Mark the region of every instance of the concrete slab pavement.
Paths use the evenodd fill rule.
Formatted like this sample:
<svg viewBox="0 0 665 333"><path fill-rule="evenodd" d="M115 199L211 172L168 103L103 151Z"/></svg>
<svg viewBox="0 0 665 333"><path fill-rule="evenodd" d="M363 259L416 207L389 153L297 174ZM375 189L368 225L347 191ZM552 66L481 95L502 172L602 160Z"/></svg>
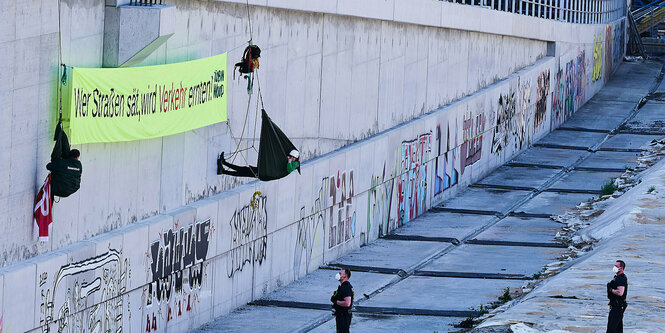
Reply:
<svg viewBox="0 0 665 333"><path fill-rule="evenodd" d="M497 278L528 280L535 274L541 272L542 267L548 263L555 261L564 253L565 249L541 247L509 246L464 244L443 256L434 260L429 264L419 269L416 274L424 272L441 273L476 273L480 279L484 275L495 274ZM486 280L474 282L478 284L484 284Z"/></svg>
<svg viewBox="0 0 665 333"><path fill-rule="evenodd" d="M649 89L654 82L655 78L654 73L660 72L661 68L661 63L654 61L647 61L643 62L639 61L633 62L624 62L613 75L611 80L605 84L606 87L618 87L634 89L642 89L646 95L649 91Z"/></svg>
<svg viewBox="0 0 665 333"><path fill-rule="evenodd" d="M464 192L453 198L434 208L435 211L439 210L468 211L472 211L483 212L489 214L500 214L505 213L514 205L528 197L532 191L495 189L489 188L467 188Z"/></svg>
<svg viewBox="0 0 665 333"><path fill-rule="evenodd" d="M426 258L444 249L451 245L446 243L419 241L413 241L391 240L380 239L364 247L332 262L330 266L349 268L354 271L363 270L368 270L390 272L396 273L401 270L408 270Z"/></svg>
<svg viewBox="0 0 665 333"><path fill-rule="evenodd" d="M590 101L620 101L633 103L637 103L644 95L644 89L638 89L616 86L607 86L596 94Z"/></svg>
<svg viewBox="0 0 665 333"><path fill-rule="evenodd" d="M555 168L565 168L571 166L581 158L589 154L588 152L584 151L564 149L552 148L535 147L528 149L509 162L509 165L539 166Z"/></svg>
<svg viewBox="0 0 665 333"><path fill-rule="evenodd" d="M555 238L556 234L560 231L563 225L548 218L538 218L520 217L508 216L476 236L474 240L497 241L522 242L536 243L559 244Z"/></svg>
<svg viewBox="0 0 665 333"><path fill-rule="evenodd" d="M594 197L594 194L571 193L544 192L537 195L523 205L515 209L514 212L519 213L524 213L534 215L541 215L546 217L552 215L557 215L562 214L576 206L580 203L588 200Z"/></svg>
<svg viewBox="0 0 665 333"><path fill-rule="evenodd" d="M533 326L533 332L547 332L558 329L573 332L605 332L608 310L605 285L613 277L612 266L617 258L626 261L626 274L629 282L628 307L624 315L624 327L626 332L661 332L665 322L662 315L665 310L665 288L662 283L662 278L665 274L665 266L663 262L665 251L662 246L662 240L665 236L662 217L665 213L665 161L661 161L644 175L641 183L605 206L603 213L591 221L591 226L580 233L599 240L593 251L577 260L570 268L545 281L533 291L504 311L490 318L481 325L485 327L520 322ZM652 186L657 190L649 191Z"/></svg>
<svg viewBox="0 0 665 333"><path fill-rule="evenodd" d="M577 166L576 169L581 170L593 170L616 171L623 171L629 168L634 168L637 164L638 153L632 152L597 151L591 155Z"/></svg>
<svg viewBox="0 0 665 333"><path fill-rule="evenodd" d="M438 332L449 332L455 330L454 325L460 322L460 318L453 317L431 316L395 315L355 313L351 324L350 331L354 332L381 333L386 332L388 327L390 331L397 332L410 333L423 332L423 327L427 327L427 331ZM313 333L335 332L335 321L331 320L311 331Z"/></svg>
<svg viewBox="0 0 665 333"><path fill-rule="evenodd" d="M629 121L619 130L623 133L640 134L656 134L661 135L665 134L665 104L661 102L655 102L651 101L642 107L637 115Z"/></svg>
<svg viewBox="0 0 665 333"><path fill-rule="evenodd" d="M331 311L265 306L253 306L249 305L240 308L225 316L204 325L196 330L191 331L200 333L209 332L290 332L297 331L303 327L316 320Z"/></svg>
<svg viewBox="0 0 665 333"><path fill-rule="evenodd" d="M451 311L467 312L472 309L496 300L502 293L502 290L508 287L515 288L522 285L523 281L517 280L503 280L489 279L485 280L468 278L450 278L419 276L412 276L385 290L363 304L364 306L400 309L413 309L440 311Z"/></svg>
<svg viewBox="0 0 665 333"><path fill-rule="evenodd" d="M562 148L586 150L594 146L602 141L606 137L606 133L577 131L561 130L554 130L536 143L533 145L537 147Z"/></svg>
<svg viewBox="0 0 665 333"><path fill-rule="evenodd" d="M586 131L595 131L604 133L608 133L619 126L624 122L625 118L624 116L604 116L589 114L582 114L578 115L576 114L562 126L559 129Z"/></svg>
<svg viewBox="0 0 665 333"><path fill-rule="evenodd" d="M598 93L594 97L602 92L601 97L594 99L593 98L589 101L573 115L572 120L576 117L592 117L595 119L601 119L604 117L628 117L634 109L639 100L644 96L645 92L639 97L628 98L630 101L616 100L607 100L608 95L623 96L625 90L628 95L635 93L635 90L631 89L622 88L608 87L607 89L603 89Z"/></svg>
<svg viewBox="0 0 665 333"><path fill-rule="evenodd" d="M397 236L406 238L408 237L437 238L452 238L460 240L467 235L471 234L498 218L490 215L466 214L444 212L431 212L426 214L398 229L391 235L386 238Z"/></svg>
<svg viewBox="0 0 665 333"><path fill-rule="evenodd" d="M269 294L262 298L262 300L285 302L291 302L319 304L329 308L330 305L329 299L333 291L335 291L339 283L334 277L338 270L320 269L292 283ZM354 271L351 278L357 300L364 294L370 294L383 287L397 277L396 275Z"/></svg>
<svg viewBox="0 0 665 333"><path fill-rule="evenodd" d="M538 188L560 172L560 170L547 168L529 167L512 167L504 166L498 168L486 177L473 185L483 187L483 186L510 189L536 189Z"/></svg>
<svg viewBox="0 0 665 333"><path fill-rule="evenodd" d="M600 145L599 150L612 151L618 151L622 150L631 151L639 151L644 150L647 145L653 140L657 140L662 138L662 135L649 135L627 134L621 134L621 133L612 136L607 140Z"/></svg>
<svg viewBox="0 0 665 333"><path fill-rule="evenodd" d="M622 175L623 172L609 171L604 172L584 171L573 170L565 174L556 182L546 189L546 191L563 192L600 194L602 186Z"/></svg>

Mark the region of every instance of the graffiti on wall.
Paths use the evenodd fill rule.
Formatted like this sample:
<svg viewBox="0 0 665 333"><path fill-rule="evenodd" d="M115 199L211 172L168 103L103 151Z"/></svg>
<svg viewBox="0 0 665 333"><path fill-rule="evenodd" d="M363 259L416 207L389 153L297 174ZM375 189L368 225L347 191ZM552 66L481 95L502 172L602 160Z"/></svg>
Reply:
<svg viewBox="0 0 665 333"><path fill-rule="evenodd" d="M427 165L431 150L431 141L432 133L430 132L420 135L414 140L403 141L401 147L401 175L398 182L399 225L413 219L421 214L426 210L427 188Z"/></svg>
<svg viewBox="0 0 665 333"><path fill-rule="evenodd" d="M255 264L261 265L267 256L267 196L263 195L259 195L254 198L252 203L246 205L235 211L229 223L231 235L231 249L228 257L227 266L227 275L230 279L237 272L242 271L247 265L254 266Z"/></svg>
<svg viewBox="0 0 665 333"><path fill-rule="evenodd" d="M325 207L330 203L327 219L329 226L329 237L328 248L334 247L348 241L355 236L356 220L356 214L354 200L354 181L353 170L338 172L336 177L332 176L328 179L324 178L322 182L322 191L326 185L329 192Z"/></svg>
<svg viewBox="0 0 665 333"><path fill-rule="evenodd" d="M145 332L151 332L157 330L161 323L174 320L195 309L205 277L205 271L211 232L211 221L209 219L187 226L178 228L177 226L161 233L159 239L151 243L147 255L149 259L148 270L151 277L150 283L144 289L143 297L145 308ZM160 305L166 304L166 313L162 313ZM156 312L150 310L154 307L158 308Z"/></svg>
<svg viewBox="0 0 665 333"><path fill-rule="evenodd" d="M604 54L603 51L603 39L601 35L596 35L598 36L594 36L593 60L592 81L594 82L600 79L602 75L603 59ZM606 69L611 66L606 65ZM606 62L606 64L610 62Z"/></svg>
<svg viewBox="0 0 665 333"><path fill-rule="evenodd" d="M308 214L306 206L302 206L300 212L300 218L297 224L297 234L294 255L294 270L296 275L308 272L318 267L316 260L323 256L324 246L324 230L328 230L328 245L329 249L349 241L356 235L356 211L354 199L354 174L352 169L347 171L338 171L336 175L325 177L321 180L321 185Z"/></svg>
<svg viewBox="0 0 665 333"><path fill-rule="evenodd" d="M518 110L513 119L513 136L515 139L515 149L521 149L530 143L530 132L527 127L532 123L531 119L533 115L532 113L531 94L531 85L530 81L526 80L521 84L520 84L518 79L519 92L520 100L519 98Z"/></svg>
<svg viewBox="0 0 665 333"><path fill-rule="evenodd" d="M505 149L508 145L510 140L510 134L512 130L512 124L516 111L516 103L517 103L514 90L505 94L501 94L498 100L496 112L494 113L495 117L493 132L491 151L493 153L498 153Z"/></svg>
<svg viewBox="0 0 665 333"><path fill-rule="evenodd" d="M458 184L459 173L456 167L455 161L460 159L455 157L460 154L456 148L457 144L457 126L456 126L454 136L455 140L451 150L450 125L448 123L446 131L446 137L445 142L446 146L444 151L442 151L442 135L441 126L437 124L436 131L436 139L437 149L435 161L435 167L434 196L438 195ZM470 161L475 158L474 156L470 156L468 161L470 165L474 162ZM460 161L462 170L464 167L464 162ZM467 125L466 120L464 126Z"/></svg>
<svg viewBox="0 0 665 333"><path fill-rule="evenodd" d="M417 136L414 140L404 140L394 154L391 169L385 162L381 175L372 175L368 197L368 215L367 222L368 234L377 232L379 237L386 235L400 226L425 212L427 208L428 184L428 163L430 159L432 140L432 131ZM436 159L435 174L435 190L437 194L456 184L458 176L454 166L457 152L447 146L442 160ZM437 127L437 140L439 152L441 151L441 128ZM447 145L450 143L450 135L448 130L448 134ZM441 169L445 175L439 174Z"/></svg>
<svg viewBox="0 0 665 333"><path fill-rule="evenodd" d="M613 64L619 64L623 59L624 50L625 46L625 20L621 20L619 23L615 24L613 28L612 41L613 46L612 47L613 60Z"/></svg>
<svg viewBox="0 0 665 333"><path fill-rule="evenodd" d="M549 93L550 87L550 72L551 71L547 70L541 73L540 73L537 79L536 101L535 105L534 124L534 133L543 124L546 117L547 102L547 98Z"/></svg>
<svg viewBox="0 0 665 333"><path fill-rule="evenodd" d="M127 315L131 321L131 314L128 304L124 304L123 297L117 297L127 292L127 280L130 273L130 264L128 259L122 260L120 250L110 249L106 252L91 258L71 263L60 267L59 271L50 277L48 272L44 272L39 275L39 286L41 301L39 307L42 332L50 332L51 327L49 324L57 320L57 332L81 332L86 331L95 332L100 331L123 332L123 316ZM89 304L97 301L95 305Z"/></svg>
<svg viewBox="0 0 665 333"><path fill-rule="evenodd" d="M460 169L462 175L467 167L470 166L479 161L482 156L483 135L485 128L486 119L485 114L481 112L474 117L470 114L465 115L463 122L463 142L461 146L461 154ZM453 172L452 177L447 185L451 186L457 184L458 181L457 172L454 168L454 152L453 155L452 170ZM458 144L455 141L455 146Z"/></svg>
<svg viewBox="0 0 665 333"><path fill-rule="evenodd" d="M322 205L325 201L326 194L323 185L316 199L309 215L306 215L306 208L303 206L300 211L300 219L297 223L297 236L294 253L294 271L296 275L300 274L303 264L305 269L303 273L309 273L311 268L315 269L319 267L313 261L315 254L323 255L324 219L322 212L324 208Z"/></svg>
<svg viewBox="0 0 665 333"><path fill-rule="evenodd" d="M604 55L605 61L605 81L609 80L610 75L613 67L613 60L612 62L613 52L612 50L613 46L613 39L612 35L613 33L612 26L608 25L606 28L605 37L605 57Z"/></svg>
<svg viewBox="0 0 665 333"><path fill-rule="evenodd" d="M562 123L572 115L577 107L583 103L585 99L585 92L587 84L586 69L586 55L583 49L576 57L565 63L562 62L556 76L556 83L554 89L554 95L552 102L553 121L555 126Z"/></svg>
<svg viewBox="0 0 665 333"><path fill-rule="evenodd" d="M370 187L368 194L368 217L367 224L368 236L367 240L370 240L369 236L373 226L376 226L378 230L378 237L386 236L391 231L399 227L399 221L392 212L394 208L394 202L393 198L395 181L394 176L399 173L399 168L397 163L393 163L393 173L387 174L385 161L381 176L372 176Z"/></svg>
<svg viewBox="0 0 665 333"><path fill-rule="evenodd" d="M573 78L575 83L574 88L575 107L581 106L585 101L585 96L587 84L587 73L586 75L587 68L586 55L585 50L582 50L575 60L575 69Z"/></svg>
<svg viewBox="0 0 665 333"><path fill-rule="evenodd" d="M477 114L465 113L462 122L462 144L458 146L458 138L457 121L454 133L452 133L450 123L446 125L445 150L442 150L442 133L441 126L437 124L436 131L436 140L437 148L435 162L435 173L434 196L438 195L458 184L460 176L464 174L466 168L478 162L482 158L483 139L486 123L486 115L482 112Z"/></svg>

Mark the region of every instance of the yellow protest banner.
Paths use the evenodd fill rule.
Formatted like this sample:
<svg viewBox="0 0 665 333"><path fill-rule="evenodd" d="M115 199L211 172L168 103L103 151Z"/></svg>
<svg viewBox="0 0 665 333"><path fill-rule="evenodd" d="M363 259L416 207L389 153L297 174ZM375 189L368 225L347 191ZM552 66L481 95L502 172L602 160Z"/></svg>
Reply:
<svg viewBox="0 0 665 333"><path fill-rule="evenodd" d="M165 65L125 68L75 68L66 70L71 73L71 78L65 85L67 95L63 107L63 123L68 129L71 144L103 142L113 142L139 140L176 134L227 120L226 107L226 53L215 56L186 62Z"/></svg>

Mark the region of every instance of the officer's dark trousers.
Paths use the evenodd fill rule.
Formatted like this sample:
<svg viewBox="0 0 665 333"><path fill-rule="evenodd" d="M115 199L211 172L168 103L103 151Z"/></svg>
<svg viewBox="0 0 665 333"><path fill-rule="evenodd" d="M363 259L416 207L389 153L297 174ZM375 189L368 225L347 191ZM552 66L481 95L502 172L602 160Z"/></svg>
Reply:
<svg viewBox="0 0 665 333"><path fill-rule="evenodd" d="M625 307L614 306L610 308L609 317L608 315L607 333L623 333L623 316L625 309Z"/></svg>
<svg viewBox="0 0 665 333"><path fill-rule="evenodd" d="M352 314L350 313L337 312L335 316L336 320L336 323L337 333L349 333L349 330L352 318Z"/></svg>

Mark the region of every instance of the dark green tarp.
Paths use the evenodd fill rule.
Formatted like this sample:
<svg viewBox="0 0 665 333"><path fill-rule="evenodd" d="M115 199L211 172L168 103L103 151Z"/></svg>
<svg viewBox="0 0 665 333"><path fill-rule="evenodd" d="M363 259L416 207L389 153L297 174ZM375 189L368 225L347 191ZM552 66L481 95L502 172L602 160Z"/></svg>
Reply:
<svg viewBox="0 0 665 333"><path fill-rule="evenodd" d="M297 148L294 145L282 131L279 127L275 125L267 114L265 110L262 110L262 123L257 165L258 169L259 179L265 181L273 180L285 177L289 174L286 167L288 162L287 157L288 153Z"/></svg>

